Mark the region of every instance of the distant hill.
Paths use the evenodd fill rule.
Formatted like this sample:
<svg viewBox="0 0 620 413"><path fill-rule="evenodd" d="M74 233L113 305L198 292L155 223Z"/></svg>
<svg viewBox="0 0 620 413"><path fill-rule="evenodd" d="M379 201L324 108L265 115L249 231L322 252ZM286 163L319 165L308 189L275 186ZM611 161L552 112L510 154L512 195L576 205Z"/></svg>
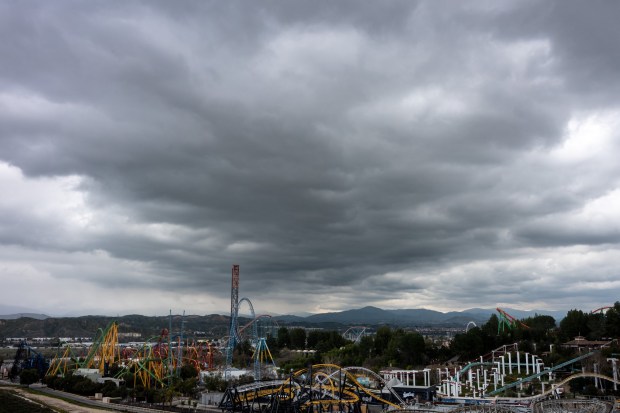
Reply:
<svg viewBox="0 0 620 413"><path fill-rule="evenodd" d="M157 339L164 329L170 329L171 319L167 316L155 316L129 315L117 317L99 316L64 317L60 318L50 317L38 314L16 314L10 318L0 318L0 338L73 337L91 338L96 336L99 330L104 330L113 320L118 323L119 338L126 341ZM359 309L311 315L304 317L296 315L285 315L272 317L282 326L308 327L339 330L343 330L352 325L387 325L414 328L418 327L463 328L472 320L477 326L487 322L492 314L496 314L495 309L487 309L475 308L459 312L442 312L425 309L410 309L384 310L376 307L368 306ZM172 336L180 334L181 325L184 324L183 336L192 337L224 338L229 332L230 317L225 315L213 314L204 316L192 315L182 316L172 315ZM519 320L536 315L551 315L558 323L566 313L543 311L525 311L510 309L503 309ZM240 325L245 325L250 321L249 316L239 316Z"/></svg>
<svg viewBox="0 0 620 413"><path fill-rule="evenodd" d="M458 312L449 312L445 313L426 309L410 309L384 310L376 307L368 306L358 309L310 315L306 317L292 316L277 316L276 320L287 323L310 323L314 324L329 323L368 325L378 325L382 324L413 327L418 326L431 326L452 327L463 326L472 321L477 324L487 323L492 314L497 314L496 309L484 309L476 308ZM551 315L558 322L567 313L559 311L526 311L511 309L503 309L517 319L530 317L536 315Z"/></svg>
<svg viewBox="0 0 620 413"><path fill-rule="evenodd" d="M296 315L278 315L273 317L279 322L290 323L306 322L307 317L304 317Z"/></svg>
<svg viewBox="0 0 620 413"><path fill-rule="evenodd" d="M11 305L7 305L0 303L0 319L6 319L4 320L26 317L38 319L44 319L50 317L40 313L41 312L36 310L38 309L19 306Z"/></svg>
<svg viewBox="0 0 620 413"><path fill-rule="evenodd" d="M433 325L446 327L467 324L470 320L480 324L487 321L491 314L465 314L457 312L444 313L432 310L422 309L412 309L384 310L376 307L368 306L363 308L338 312L318 314L312 315L304 318L304 321L312 323L323 323L328 322L346 324L377 325L385 324L403 326L431 326Z"/></svg>
<svg viewBox="0 0 620 413"><path fill-rule="evenodd" d="M92 338L96 336L100 329L104 330L112 321L117 321L119 338L128 337L127 341L144 340L154 337L159 337L164 329L170 329L170 323L172 326L171 336L180 334L181 326L184 323L184 337L198 336L203 337L222 338L228 334L229 324L229 317L220 315L208 315L204 316L190 315L183 317L179 315L172 315L172 322L168 316L151 317L139 315L128 315L119 317L99 316L88 316L38 319L25 317L13 319L0 319L0 338L73 337Z"/></svg>
<svg viewBox="0 0 620 413"><path fill-rule="evenodd" d="M42 320L48 318L50 317L44 314L28 313L18 313L16 314L0 315L0 320L7 320L18 319L23 317Z"/></svg>

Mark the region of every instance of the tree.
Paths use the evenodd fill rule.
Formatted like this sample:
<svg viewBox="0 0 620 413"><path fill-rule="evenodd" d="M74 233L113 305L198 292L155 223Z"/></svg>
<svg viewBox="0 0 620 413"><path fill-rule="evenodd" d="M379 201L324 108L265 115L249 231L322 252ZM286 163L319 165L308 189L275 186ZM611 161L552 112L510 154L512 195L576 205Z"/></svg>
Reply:
<svg viewBox="0 0 620 413"><path fill-rule="evenodd" d="M362 362L366 360L371 358L374 344L374 339L370 336L363 336L360 340L358 346L360 355L362 358Z"/></svg>
<svg viewBox="0 0 620 413"><path fill-rule="evenodd" d="M615 302L614 306L606 312L605 316L606 318L606 337L620 337L620 302Z"/></svg>
<svg viewBox="0 0 620 413"><path fill-rule="evenodd" d="M101 393L105 396L111 396L111 394L115 392L118 388L118 387L114 381L109 380L105 382L101 388Z"/></svg>
<svg viewBox="0 0 620 413"><path fill-rule="evenodd" d="M497 333L499 325L499 320L496 314L492 314L487 322L481 328L483 332L490 336L495 336Z"/></svg>
<svg viewBox="0 0 620 413"><path fill-rule="evenodd" d="M289 347L290 345L290 338L289 331L286 327L282 327L278 329L277 346L280 348Z"/></svg>
<svg viewBox="0 0 620 413"><path fill-rule="evenodd" d="M194 365L190 364L184 364L181 368L180 373L180 377L183 381L184 380L195 378L198 376L198 371Z"/></svg>
<svg viewBox="0 0 620 413"><path fill-rule="evenodd" d="M334 348L339 348L347 344L347 340L346 340L336 331L310 331L307 336L307 347L310 349L314 349L322 353L326 352Z"/></svg>
<svg viewBox="0 0 620 413"><path fill-rule="evenodd" d="M174 397L178 395L178 391L173 387L175 386L171 386L166 388L161 389L159 396L160 401L161 399L162 407L167 401L171 407L172 406L172 402L174 398Z"/></svg>
<svg viewBox="0 0 620 413"><path fill-rule="evenodd" d="M374 341L374 353L377 355L383 355L388 347L390 341L392 337L392 330L387 326L380 326L377 330Z"/></svg>
<svg viewBox="0 0 620 413"><path fill-rule="evenodd" d="M290 347L294 349L304 349L306 345L306 331L301 328L295 328L290 331Z"/></svg>
<svg viewBox="0 0 620 413"><path fill-rule="evenodd" d="M413 332L407 332L399 337L399 343L401 350L399 363L405 367L410 366L419 365L423 363L425 358L425 345L424 338L419 333Z"/></svg>
<svg viewBox="0 0 620 413"><path fill-rule="evenodd" d="M590 330L588 326L588 318L584 312L580 310L573 309L569 311L564 319L560 323L560 328L562 336L567 340L573 338L577 336L586 336L589 334Z"/></svg>
<svg viewBox="0 0 620 413"><path fill-rule="evenodd" d="M266 343L267 345L274 357L277 357L279 354L280 347L279 347L277 339L272 335L268 335L266 339Z"/></svg>
<svg viewBox="0 0 620 413"><path fill-rule="evenodd" d="M482 354L485 354L487 350L485 347L484 333L479 327L470 329L467 333L456 334L454 338L450 344L450 348L454 354L459 355L462 359L471 360Z"/></svg>
<svg viewBox="0 0 620 413"><path fill-rule="evenodd" d="M526 329L522 329L523 340L531 340L537 342L541 342L548 343L550 337L550 333L556 328L556 322L553 317L546 315L536 315L533 317L528 317L522 322L530 328Z"/></svg>
<svg viewBox="0 0 620 413"><path fill-rule="evenodd" d="M237 344L236 349L238 356L239 354L239 359L237 363L242 367L245 367L248 363L248 359L251 359L253 351L250 341L247 339Z"/></svg>
<svg viewBox="0 0 620 413"><path fill-rule="evenodd" d="M193 397L198 392L197 385L198 381L196 377L192 377L183 380L177 384L176 388L182 395Z"/></svg>
<svg viewBox="0 0 620 413"><path fill-rule="evenodd" d="M37 369L24 369L20 374L19 379L20 377L20 384L25 385L29 385L35 383L39 381L39 373Z"/></svg>
<svg viewBox="0 0 620 413"><path fill-rule="evenodd" d="M527 325L532 330L548 331L553 329L556 327L556 323L555 319L551 316L547 315L539 315L537 314L533 317L529 317L522 322Z"/></svg>
<svg viewBox="0 0 620 413"><path fill-rule="evenodd" d="M333 350L337 351L338 356L339 360L336 364L344 365L346 366L357 365L361 364L360 359L359 347L353 343L349 343L341 348L335 349Z"/></svg>
<svg viewBox="0 0 620 413"><path fill-rule="evenodd" d="M227 386L227 382L222 377L208 375L203 378L206 389L210 391L217 391L221 392L225 391Z"/></svg>
<svg viewBox="0 0 620 413"><path fill-rule="evenodd" d="M599 340L606 335L606 324L607 318L605 314L601 313L587 315L587 324L589 331L589 337L595 340Z"/></svg>

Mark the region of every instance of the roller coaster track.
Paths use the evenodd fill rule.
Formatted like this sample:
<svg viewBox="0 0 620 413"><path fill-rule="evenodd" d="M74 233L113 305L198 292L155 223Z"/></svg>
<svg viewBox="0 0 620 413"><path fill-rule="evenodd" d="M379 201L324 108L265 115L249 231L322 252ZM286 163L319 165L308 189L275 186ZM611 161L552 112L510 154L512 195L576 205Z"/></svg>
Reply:
<svg viewBox="0 0 620 413"><path fill-rule="evenodd" d="M556 387L562 386L574 379L581 378L597 378L609 381L613 383L620 384L620 380L615 380L611 377L597 373L589 372L582 372L571 375L559 382L554 384L554 387L537 396L538 397L543 397L553 393Z"/></svg>
<svg viewBox="0 0 620 413"><path fill-rule="evenodd" d="M450 410L450 413L466 413L470 412L487 413L515 413L515 411L508 406L503 406L492 404L482 404L480 405L466 405L455 408Z"/></svg>
<svg viewBox="0 0 620 413"><path fill-rule="evenodd" d="M164 381L172 369L167 363L169 361L168 354L169 349L164 345L163 340L164 334L150 337L136 352L126 366L117 373L116 378L121 378L123 374L134 369L134 387L139 379L145 388L151 388L151 386L156 386L165 387Z"/></svg>
<svg viewBox="0 0 620 413"><path fill-rule="evenodd" d="M492 362L476 361L469 363L460 370L457 374L459 376L465 373L470 369L474 367L481 366L492 366L495 364ZM494 353L501 354L505 354L508 352L508 348L513 347L511 348L516 349L516 344L511 345L505 345L501 346L482 356L483 359L492 357ZM456 380L456 375L452 377L452 380Z"/></svg>
<svg viewBox="0 0 620 413"><path fill-rule="evenodd" d="M620 384L620 381L615 380L611 377L597 373L589 372L581 372L569 376L559 382L553 384L549 389L542 393L533 396L525 397L521 397L520 400L529 401L535 401L539 399L543 399L548 396L554 393L557 388L562 386L568 383L572 380L579 378L597 378Z"/></svg>
<svg viewBox="0 0 620 413"><path fill-rule="evenodd" d="M277 320L270 315L266 314L262 314L255 316L252 320L242 327L238 328L238 337L240 341L244 332L248 327L252 326L257 329L258 329L258 322L266 319L271 321L274 325L271 329L275 329L276 333L279 326ZM259 336L258 331L255 334L253 331L253 335L252 339L255 340Z"/></svg>
<svg viewBox="0 0 620 413"><path fill-rule="evenodd" d="M236 411L244 410L251 405L253 406L260 401L274 403L286 402L295 404L300 410L307 410L311 406L332 406L338 404L355 405L360 403L362 394L394 409L400 409L406 404L398 395L379 375L368 369L361 367L349 367L343 368L337 365L329 364L318 364L291 373L288 379L280 381L260 382L228 389L220 405L223 410ZM383 395L365 387L358 382L355 372L361 372L366 376L370 376L383 386L399 404L385 399Z"/></svg>
<svg viewBox="0 0 620 413"><path fill-rule="evenodd" d="M322 411L337 405L341 406L345 405L352 406L360 402L360 395L365 394L393 409L406 412L406 404L398 397L400 404L393 403L379 396L370 389L363 386L357 381L356 372L360 372L377 380L390 390L389 386L376 373L362 367L342 367L330 364L319 364L293 372L288 379L248 384L227 391L228 398L219 405L224 410L235 412L259 411L261 403L278 403L286 403L283 411L281 406L271 411L302 412L309 412L314 411L311 406L321 406ZM552 386L542 394L518 399L527 402L537 402L553 393L556 388L578 378L594 377L613 382L613 378L601 374L582 372L570 376ZM486 413L507 413L513 411L507 406L502 406L495 404L493 399L486 399L486 402L477 406L467 405L450 411L457 413L465 413L471 411ZM608 413L597 406L591 407L584 405L584 410L580 413ZM566 365L590 355L585 355L569 361ZM425 409L415 409L419 412ZM529 376L530 380L536 377ZM544 372L548 373L551 369Z"/></svg>
<svg viewBox="0 0 620 413"><path fill-rule="evenodd" d="M342 368L348 372L351 371L360 371L367 375L373 377L377 382L381 384L383 388L386 388L391 394L401 405L405 405L405 402L392 388L380 375L369 369L362 367L346 367Z"/></svg>
<svg viewBox="0 0 620 413"><path fill-rule="evenodd" d="M535 402L530 411L533 413L611 413L614 406L612 402L600 400L554 399ZM515 413L514 407L506 405L501 405L493 403L476 404L468 404L449 410L449 413ZM409 411L412 413L420 413L419 409ZM408 413L407 409L398 413Z"/></svg>
<svg viewBox="0 0 620 413"><path fill-rule="evenodd" d="M553 385L543 393L527 397L522 397L515 399L532 406L530 411L534 413L610 413L615 403L597 399L590 400L562 399L548 399L547 397L553 394L557 388L562 386L577 378L597 378L613 382L620 383L612 378L601 374L590 372L581 372L572 375ZM496 398L476 399L476 404L466 404L455 409L451 409L449 413L466 413L470 412L487 413L515 413L514 407L507 405L498 404Z"/></svg>
<svg viewBox="0 0 620 413"><path fill-rule="evenodd" d="M120 360L120 354L118 350L118 325L116 321L112 321L105 329L98 329L98 334L85 359L80 365L81 368L90 368L94 367L98 369L102 375L103 375L109 365L111 365Z"/></svg>
<svg viewBox="0 0 620 413"><path fill-rule="evenodd" d="M460 376L465 373L469 370L475 367L480 366L493 366L496 364L490 361L488 362L483 362L477 361L475 362L471 362L469 363L456 373L457 374L451 378L452 381L456 380L456 376Z"/></svg>
<svg viewBox="0 0 620 413"><path fill-rule="evenodd" d="M609 401L599 400L588 400L566 399L560 400L547 400L534 404L532 411L534 413L565 413L569 412L576 413L611 413L614 408L614 403Z"/></svg>
<svg viewBox="0 0 620 413"><path fill-rule="evenodd" d="M244 385L237 386L237 390L240 392L246 392L269 387L276 387L278 388L286 382L283 380L274 380L272 381L268 381L256 382Z"/></svg>
<svg viewBox="0 0 620 413"><path fill-rule="evenodd" d="M477 361L479 362L472 362L463 367L462 369L458 371L457 375L460 376L465 373L469 370L475 367L480 366L493 366L496 364L492 362L481 362ZM456 380L456 375L452 377L452 380Z"/></svg>
<svg viewBox="0 0 620 413"><path fill-rule="evenodd" d="M367 327L361 326L356 326L352 327L349 327L342 335L342 337L348 340L352 341L356 344L358 344L361 340L361 339L364 335L367 329Z"/></svg>
<svg viewBox="0 0 620 413"><path fill-rule="evenodd" d="M506 385L486 394L485 392L484 396L489 396L496 395L506 390L517 386L523 383L531 381L544 375L564 367L568 365L573 364L583 359L590 357L597 352L590 352L550 368L548 368L538 373L533 374L517 381Z"/></svg>
<svg viewBox="0 0 620 413"><path fill-rule="evenodd" d="M60 354L61 347L59 346L57 350L57 353L52 360L48 369L45 375L48 376L48 375L55 376L60 374L64 377L69 370L75 369L77 362L77 356L75 355L71 346L66 346L62 354Z"/></svg>
<svg viewBox="0 0 620 413"><path fill-rule="evenodd" d="M473 327L477 327L476 323L473 321L469 321L467 325L466 324L465 332L467 333L469 330L470 325L473 325Z"/></svg>
<svg viewBox="0 0 620 413"><path fill-rule="evenodd" d="M370 370L360 367L353 367L343 368L337 365L331 364L319 364L310 366L312 370L332 369L335 370L326 375L331 379L335 379L337 374L339 377L342 371L345 375L345 381L347 377L353 382L358 389L372 398L380 402L391 406L395 408L399 408L406 403L387 385L387 384L380 376ZM371 375L380 381L401 404L399 405L384 399L360 384L355 376L349 371L359 370ZM308 372L307 368L298 371L294 373L294 376L300 376ZM324 384L324 380L319 382ZM341 377L337 378L341 381Z"/></svg>

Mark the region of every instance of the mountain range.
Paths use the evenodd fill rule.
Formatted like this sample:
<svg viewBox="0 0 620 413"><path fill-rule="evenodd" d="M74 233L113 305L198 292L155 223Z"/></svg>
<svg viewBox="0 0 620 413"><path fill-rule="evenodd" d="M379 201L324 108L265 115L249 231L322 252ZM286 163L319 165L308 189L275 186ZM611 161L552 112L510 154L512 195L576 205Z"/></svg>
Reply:
<svg viewBox="0 0 620 413"><path fill-rule="evenodd" d="M487 323L492 314L497 314L496 309L490 309L474 308L458 312L454 311L445 313L426 309L408 309L386 310L370 306L344 311L309 315L304 317L291 315L275 316L277 320L289 323L308 323L315 324L332 323L366 325L376 325L385 324L401 326L439 326L450 327L465 326L471 321L477 324ZM566 311L531 310L527 311L507 308L503 310L519 320L537 315L550 315L558 322L566 315Z"/></svg>
<svg viewBox="0 0 620 413"><path fill-rule="evenodd" d="M50 317L44 314L32 313L16 313L14 314L0 315L0 319L7 320L12 320L22 318L30 318L34 319L43 320Z"/></svg>
<svg viewBox="0 0 620 413"><path fill-rule="evenodd" d="M139 315L113 316L49 317L42 314L20 313L7 316L0 316L0 338L13 337L84 337L94 335L98 329L103 328L112 321L117 321L120 333L137 333L144 338L159 335L164 328L168 328L170 323L173 331L180 328L179 323L183 323L186 334L201 332L205 335L213 337L224 337L228 332L230 320L229 316L216 314L203 316L193 315L184 316L174 315L171 320L166 316L151 317ZM477 325L485 324L496 310L475 308L459 312L442 312L425 309L410 309L388 310L369 306L358 309L310 315L305 317L290 315L272 316L280 326L309 327L331 329L345 329L350 326L367 326L388 325L400 327L418 328L464 328L472 321ZM526 311L505 308L504 310L519 320L536 315L550 315L558 322L565 316L567 312L538 310ZM239 314L239 325L244 325L251 321L249 317Z"/></svg>

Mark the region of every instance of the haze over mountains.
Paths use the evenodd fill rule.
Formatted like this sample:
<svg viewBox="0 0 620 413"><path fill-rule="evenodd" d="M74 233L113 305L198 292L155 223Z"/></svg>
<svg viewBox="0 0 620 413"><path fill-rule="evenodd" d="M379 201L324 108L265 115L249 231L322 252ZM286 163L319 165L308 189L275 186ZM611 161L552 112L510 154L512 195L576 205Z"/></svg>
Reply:
<svg viewBox="0 0 620 413"><path fill-rule="evenodd" d="M492 309L473 308L459 312L442 312L425 309L409 309L387 310L369 306L362 308L330 313L314 314L308 316L286 315L272 316L280 325L311 326L329 328L338 328L338 326L363 325L367 326L380 325L390 325L404 327L465 327L471 320L478 325L484 324L496 310ZM97 324L105 324L115 319L127 326L127 331L143 331L147 325L157 332L161 325L165 325L166 316L152 317L137 315L116 316L49 317L43 314L29 313L17 313L9 315L0 315L0 327L0 335L11 336L27 336L31 334L57 335L62 332L63 336L75 333L83 334L91 328L97 329ZM225 314L205 316L188 315L185 319L192 320L193 328L197 330L210 330L216 324L220 326L229 324L229 317ZM550 315L558 322L566 315L566 311L553 311L537 310L527 311L505 308L504 310L516 318L521 319L537 315ZM77 320L90 320L87 328L81 322L79 330L74 331L74 325ZM240 318L249 318L248 315L240 314ZM176 320L180 315L174 315Z"/></svg>
<svg viewBox="0 0 620 413"><path fill-rule="evenodd" d="M478 323L485 323L492 314L496 313L496 309L488 309L474 308L458 312L449 312L445 313L426 309L410 309L384 310L376 307L368 306L362 308L343 311L309 315L304 317L289 315L277 316L276 319L291 322L324 323L359 324L374 325L378 324L407 325L464 325L471 321ZM521 319L536 315L550 315L558 322L566 315L566 311L558 311L536 310L527 311L508 308L504 310L516 318Z"/></svg>

